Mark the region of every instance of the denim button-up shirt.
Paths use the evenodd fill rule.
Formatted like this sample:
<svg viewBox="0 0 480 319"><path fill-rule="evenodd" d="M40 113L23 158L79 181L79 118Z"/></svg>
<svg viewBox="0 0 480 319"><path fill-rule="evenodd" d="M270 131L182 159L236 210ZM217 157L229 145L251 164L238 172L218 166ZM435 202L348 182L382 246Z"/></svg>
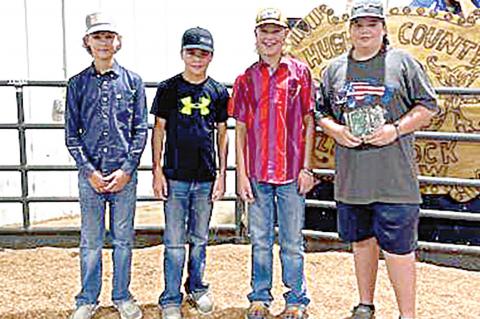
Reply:
<svg viewBox="0 0 480 319"><path fill-rule="evenodd" d="M80 173L87 178L96 170L106 175L120 168L130 176L137 168L146 143L148 130L146 101L144 85L140 76L122 67L115 61L112 70L102 75L98 73L92 65L68 81L65 123L65 135L66 145L70 153L75 160Z"/></svg>

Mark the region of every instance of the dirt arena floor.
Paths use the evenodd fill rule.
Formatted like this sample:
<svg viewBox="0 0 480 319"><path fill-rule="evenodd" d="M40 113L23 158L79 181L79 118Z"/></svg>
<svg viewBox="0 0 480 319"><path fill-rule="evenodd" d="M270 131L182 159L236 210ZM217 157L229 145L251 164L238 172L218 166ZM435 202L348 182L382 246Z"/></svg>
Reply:
<svg viewBox="0 0 480 319"><path fill-rule="evenodd" d="M75 295L79 289L79 258L78 249L39 248L30 250L0 250L0 318L5 319L67 318L72 310ZM418 318L465 319L480 318L480 272L467 271L418 263ZM348 314L349 308L357 302L357 295L351 254L347 253L327 252L329 253L307 253L306 258L306 273L309 292L312 301L309 310L311 318L345 318ZM242 318L249 303L245 296L249 292L250 270L250 245L219 245L209 246L206 279L210 283L216 303L215 311L211 316L202 318ZM163 246L154 247L134 250L131 290L143 309L145 319L161 318L156 306L157 300L163 286L163 271L162 262ZM381 261L376 296L377 318L398 318L393 292L390 288L384 265ZM100 309L94 318L118 319L119 317L112 307L110 300L111 278L111 251L104 249L104 275ZM275 251L274 286L273 292L275 300L272 306L272 314L278 314L283 309L281 274L279 266L278 251ZM201 317L186 303L182 309L186 318L197 318Z"/></svg>

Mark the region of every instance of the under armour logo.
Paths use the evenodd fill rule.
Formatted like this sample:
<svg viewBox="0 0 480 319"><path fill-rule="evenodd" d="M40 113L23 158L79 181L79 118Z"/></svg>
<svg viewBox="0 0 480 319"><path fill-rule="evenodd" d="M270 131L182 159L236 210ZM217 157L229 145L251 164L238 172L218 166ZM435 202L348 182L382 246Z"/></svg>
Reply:
<svg viewBox="0 0 480 319"><path fill-rule="evenodd" d="M192 97L189 96L184 98L180 100L182 102L183 106L180 111L180 113L187 115L192 115L192 109L199 109L202 116L207 116L210 112L211 111L208 109L208 105L209 107L211 101L209 97L200 97L199 102L197 103L192 103Z"/></svg>

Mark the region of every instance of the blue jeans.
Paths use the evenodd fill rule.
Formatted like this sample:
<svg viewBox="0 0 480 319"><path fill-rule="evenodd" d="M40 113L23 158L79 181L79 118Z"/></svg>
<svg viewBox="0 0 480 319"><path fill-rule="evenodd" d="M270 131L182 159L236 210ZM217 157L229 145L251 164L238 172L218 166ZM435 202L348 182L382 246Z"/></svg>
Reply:
<svg viewBox="0 0 480 319"><path fill-rule="evenodd" d="M120 192L104 194L97 193L90 184L87 178L79 174L79 192L81 212L81 230L80 253L81 275L81 291L76 297L77 306L88 304L97 304L102 284L102 248L104 244L105 230L105 209L108 202L110 209L110 235L112 239L113 251L113 274L112 301L116 303L132 298L129 289L131 274L131 261L134 236L134 219L136 203L136 194L137 176L134 172L130 181Z"/></svg>
<svg viewBox="0 0 480 319"><path fill-rule="evenodd" d="M273 265L273 247L275 239L275 212L277 213L279 233L280 256L282 269L282 281L289 290L284 295L286 305L307 305L310 301L307 295L304 274L304 244L302 232L305 216L305 196L298 194L298 184L294 182L283 185L276 185L265 183L259 183L252 180L251 185L255 200L249 207L248 219L250 236L252 244L252 278L251 283L252 291L248 296L249 302L258 301L270 304L273 299L271 294Z"/></svg>
<svg viewBox="0 0 480 319"><path fill-rule="evenodd" d="M206 248L208 241L209 226L212 210L212 182L195 182L172 180L168 180L168 197L164 207L165 219L164 246L164 278L165 288L159 299L160 306L164 308L172 306L178 307L182 304L183 295L180 291L186 252L185 245L188 240L189 245L188 278L185 287L186 292L200 296L208 291L208 284L203 282L206 258Z"/></svg>

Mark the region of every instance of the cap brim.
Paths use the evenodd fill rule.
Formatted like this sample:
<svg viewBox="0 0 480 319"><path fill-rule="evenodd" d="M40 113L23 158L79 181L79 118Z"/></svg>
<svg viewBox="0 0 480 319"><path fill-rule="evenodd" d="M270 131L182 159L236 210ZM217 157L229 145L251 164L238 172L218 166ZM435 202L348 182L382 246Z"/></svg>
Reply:
<svg viewBox="0 0 480 319"><path fill-rule="evenodd" d="M366 13L359 13L361 14L357 14L351 17L350 20L354 20L360 18L368 17L381 19L384 20L385 18L385 16L380 14Z"/></svg>
<svg viewBox="0 0 480 319"><path fill-rule="evenodd" d="M87 35L102 31L106 32L110 32L114 33L119 34L118 29L118 28L108 24L99 24L101 25L97 25L93 26L86 31L86 33Z"/></svg>
<svg viewBox="0 0 480 319"><path fill-rule="evenodd" d="M257 27L268 24L272 24L284 27L284 28L288 28L288 24L286 22L282 22L276 19L267 19L260 22L256 23L255 27L257 28Z"/></svg>
<svg viewBox="0 0 480 319"><path fill-rule="evenodd" d="M181 48L184 49L198 49L210 52L212 52L214 51L213 48L203 45L191 44L189 45L185 45Z"/></svg>

